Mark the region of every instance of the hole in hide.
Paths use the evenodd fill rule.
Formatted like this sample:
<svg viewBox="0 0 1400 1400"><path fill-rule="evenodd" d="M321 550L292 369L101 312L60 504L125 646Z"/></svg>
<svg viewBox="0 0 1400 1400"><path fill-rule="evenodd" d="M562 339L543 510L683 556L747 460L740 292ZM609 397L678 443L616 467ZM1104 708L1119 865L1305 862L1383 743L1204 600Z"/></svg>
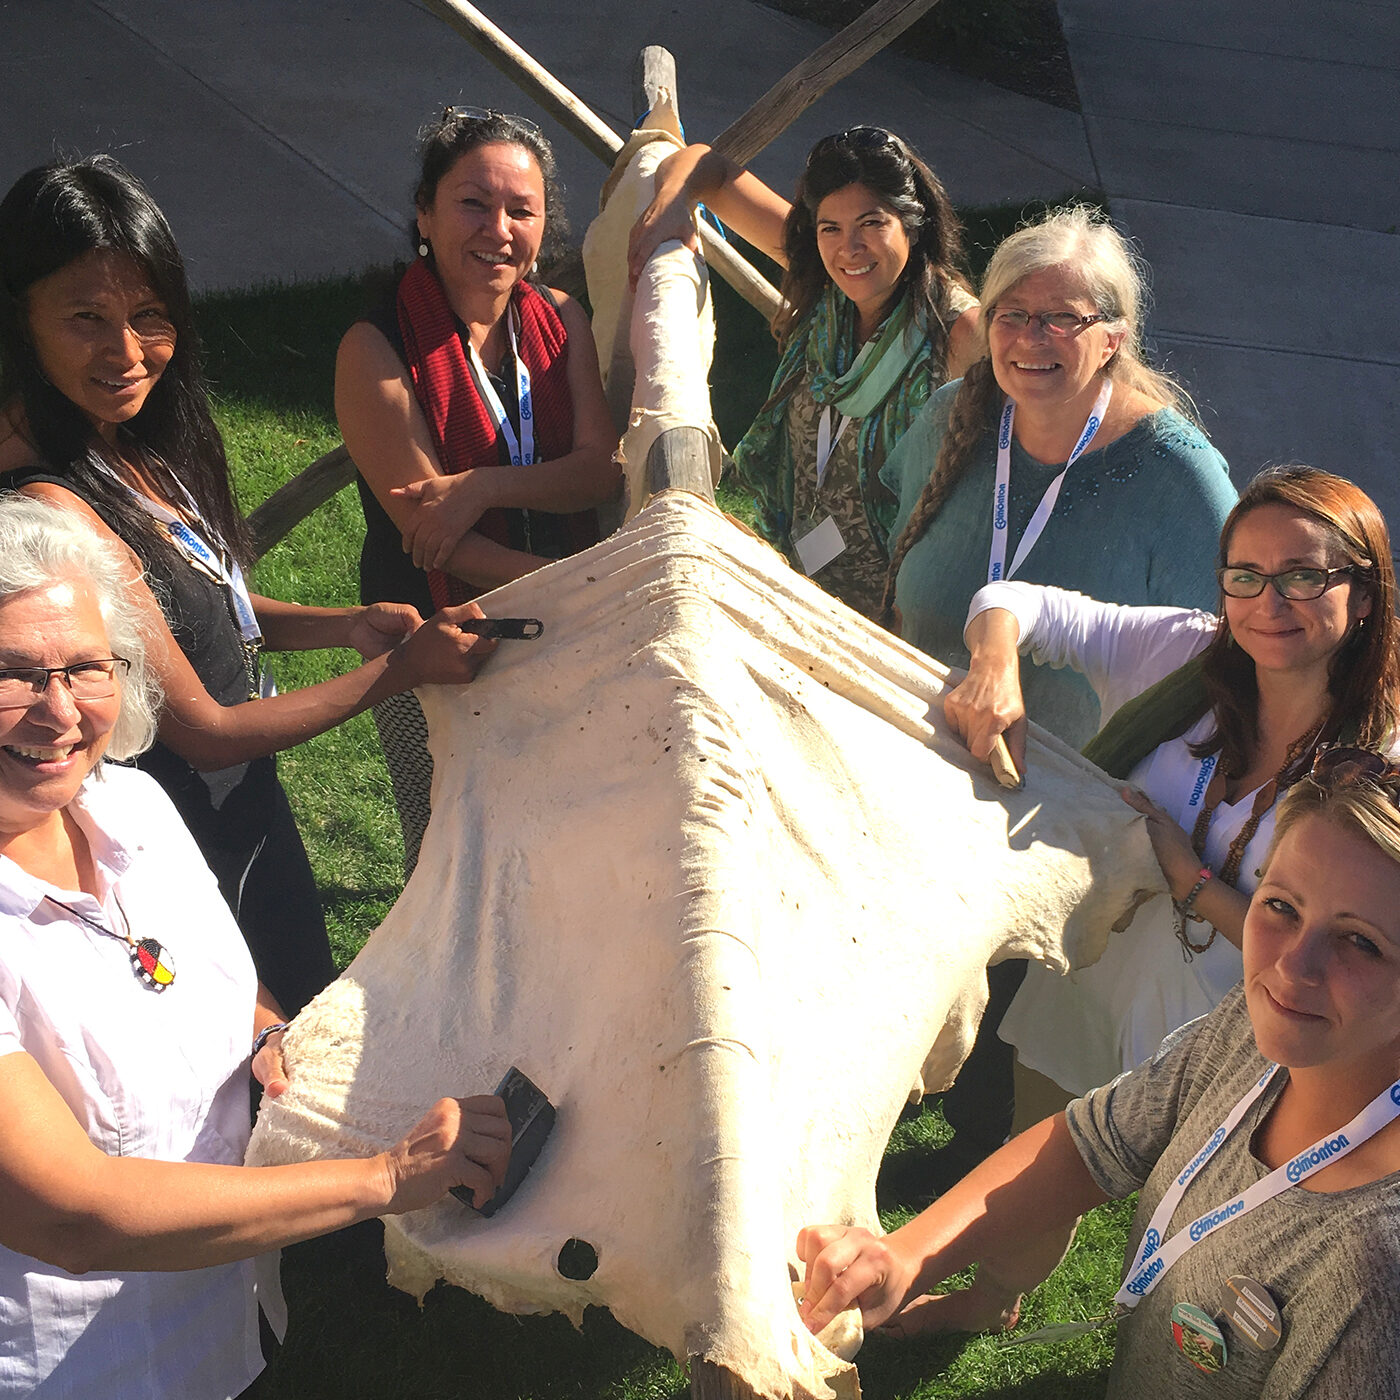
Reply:
<svg viewBox="0 0 1400 1400"><path fill-rule="evenodd" d="M586 1241L574 1238L567 1241L560 1250L556 1263L557 1271L565 1278L576 1281L588 1280L597 1270L599 1261L596 1249Z"/></svg>

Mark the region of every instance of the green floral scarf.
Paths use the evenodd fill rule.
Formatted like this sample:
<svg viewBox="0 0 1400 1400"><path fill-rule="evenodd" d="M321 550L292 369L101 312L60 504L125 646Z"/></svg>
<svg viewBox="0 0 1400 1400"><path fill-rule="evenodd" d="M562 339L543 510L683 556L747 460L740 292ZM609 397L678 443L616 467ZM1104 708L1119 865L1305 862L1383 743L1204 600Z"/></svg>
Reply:
<svg viewBox="0 0 1400 1400"><path fill-rule="evenodd" d="M857 420L857 468L862 501L875 539L886 552L899 503L879 486L877 474L887 455L941 379L929 338L917 327L907 295L889 315L876 337L854 356L856 307L844 294L829 284L822 298L791 337L777 367L769 398L732 454L739 479L754 493L761 532L790 555L795 471L786 421L791 396L804 381L815 402Z"/></svg>

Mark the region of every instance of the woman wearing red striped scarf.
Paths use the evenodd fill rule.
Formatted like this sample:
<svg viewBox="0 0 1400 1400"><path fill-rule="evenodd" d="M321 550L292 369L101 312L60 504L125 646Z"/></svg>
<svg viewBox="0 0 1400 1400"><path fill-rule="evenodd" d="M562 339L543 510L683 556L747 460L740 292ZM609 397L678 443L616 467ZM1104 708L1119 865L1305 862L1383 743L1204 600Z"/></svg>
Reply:
<svg viewBox="0 0 1400 1400"><path fill-rule="evenodd" d="M361 558L361 599L413 603L423 614L467 599L597 541L596 506L616 495L620 477L611 455L616 445L587 318L575 301L535 280L537 258L560 201L552 150L536 126L523 118L475 108L450 108L421 134L421 174L415 198L419 256L402 277L392 302L346 332L337 361L336 404L341 431L357 467L368 532ZM428 815L431 768L422 713L411 693L374 707L404 831L406 867L411 873Z"/></svg>

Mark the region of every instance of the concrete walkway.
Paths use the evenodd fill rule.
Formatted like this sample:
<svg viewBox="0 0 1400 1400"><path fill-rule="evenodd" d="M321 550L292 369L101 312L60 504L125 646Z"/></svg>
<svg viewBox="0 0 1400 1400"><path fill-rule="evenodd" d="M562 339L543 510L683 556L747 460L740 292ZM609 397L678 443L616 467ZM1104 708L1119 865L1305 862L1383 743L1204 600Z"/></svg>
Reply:
<svg viewBox="0 0 1400 1400"><path fill-rule="evenodd" d="M1394 514L1400 507L1389 459L1400 432L1400 244L1395 235L1400 169L1400 7L1392 1L1216 0L1060 0L1084 107L1083 118L886 53L827 95L755 163L760 174L785 190L818 135L863 121L879 121L913 138L961 203L989 203L1103 188L1157 272L1156 346L1196 393L1211 431L1242 478L1265 460L1304 458L1360 478ZM415 128L448 101L520 109L521 94L450 29L410 0L0 0L0 182L62 149L111 150L147 180L172 220L198 287L224 288L352 270L406 252ZM644 43L664 43L677 55L682 113L692 134L713 135L825 37L825 33L746 0L658 7L631 0L536 0L512 8L486 0L487 12L621 132L630 122L631 61ZM603 167L547 122L559 150L576 232L589 218Z"/></svg>
<svg viewBox="0 0 1400 1400"><path fill-rule="evenodd" d="M1240 482L1266 462L1302 460L1357 479L1374 495L1394 527L1400 523L1400 476L1394 466L1400 431L1400 10L1393 0L1231 0L1227 6L1212 0L1059 0L1097 176L1115 216L1140 242L1156 274L1156 350L1192 389L1210 432Z"/></svg>
<svg viewBox="0 0 1400 1400"><path fill-rule="evenodd" d="M0 0L0 82L7 118L0 126L0 178L6 183L60 144L82 152L109 148L147 181L171 220L198 286L213 289L345 271L407 253L416 129L450 102L522 110L523 95L445 24L409 0ZM645 43L664 43L677 56L682 116L696 135L714 135L829 35L748 0L660 8L631 0L535 0L516 6L484 0L485 11L622 134L630 127L632 61ZM885 54L822 100L762 156L756 168L781 189L790 189L808 148L821 134L860 122L879 121L909 135L934 162L958 202L1061 196L1091 184L1092 168L1080 118L979 83ZM604 167L555 124L543 122L560 156L572 222L578 236L595 210Z"/></svg>

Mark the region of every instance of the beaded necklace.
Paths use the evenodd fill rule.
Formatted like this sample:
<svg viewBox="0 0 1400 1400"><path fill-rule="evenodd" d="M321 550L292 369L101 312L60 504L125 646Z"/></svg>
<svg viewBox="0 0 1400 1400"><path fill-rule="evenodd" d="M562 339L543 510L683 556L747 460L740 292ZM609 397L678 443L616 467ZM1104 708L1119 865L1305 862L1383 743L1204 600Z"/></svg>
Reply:
<svg viewBox="0 0 1400 1400"><path fill-rule="evenodd" d="M48 895L43 898L80 921L88 927L107 936L118 939L127 945L134 973L147 989L157 993L163 993L175 981L175 963L169 951L155 938L135 939L130 931L129 920L115 890L113 896L122 919L123 929L119 932Z"/></svg>
<svg viewBox="0 0 1400 1400"><path fill-rule="evenodd" d="M1290 786L1284 779L1313 752L1327 723L1325 719L1289 746L1278 772L1257 790L1250 815L1230 844L1218 875L1222 882L1232 887L1236 885L1245 850L1253 839L1263 817L1275 803L1281 787ZM1226 792L1227 778L1222 765L1217 764L1208 786L1191 835L1191 845L1197 856L1204 861L1204 849L1212 819ZM1193 943L1187 935L1183 924L1180 934L1184 946L1193 954L1206 952L1212 945L1220 932L1213 926L1209 937L1201 946Z"/></svg>

